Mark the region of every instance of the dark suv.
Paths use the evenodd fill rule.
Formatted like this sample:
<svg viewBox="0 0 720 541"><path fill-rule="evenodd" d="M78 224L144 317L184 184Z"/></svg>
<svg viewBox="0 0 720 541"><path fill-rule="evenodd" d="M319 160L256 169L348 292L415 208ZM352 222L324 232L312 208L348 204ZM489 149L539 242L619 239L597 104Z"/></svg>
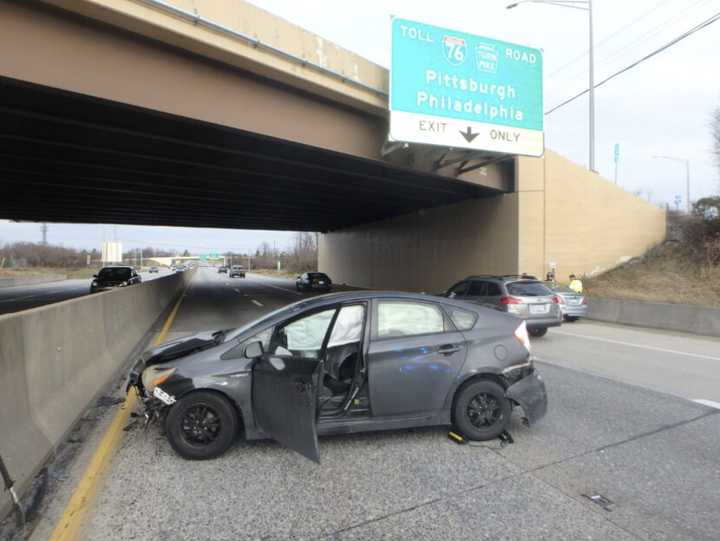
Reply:
<svg viewBox="0 0 720 541"><path fill-rule="evenodd" d="M143 278L131 267L127 266L111 266L102 268L97 274L92 276L94 279L91 284L90 293L103 291L117 287L123 287L141 283Z"/></svg>
<svg viewBox="0 0 720 541"><path fill-rule="evenodd" d="M534 337L544 336L547 332L547 328L561 325L562 315L558 298L550 289L537 279L520 275L481 275L470 276L448 289L444 296L472 302L510 313L525 320L529 334Z"/></svg>

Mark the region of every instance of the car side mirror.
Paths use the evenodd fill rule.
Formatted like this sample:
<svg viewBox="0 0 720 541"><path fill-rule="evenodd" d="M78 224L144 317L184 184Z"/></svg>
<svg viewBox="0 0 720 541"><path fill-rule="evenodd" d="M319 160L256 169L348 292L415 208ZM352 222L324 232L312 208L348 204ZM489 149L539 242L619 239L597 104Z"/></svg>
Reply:
<svg viewBox="0 0 720 541"><path fill-rule="evenodd" d="M97 274L93 274L92 276L93 278L97 278L99 276Z"/></svg>
<svg viewBox="0 0 720 541"><path fill-rule="evenodd" d="M246 358L252 359L256 359L262 356L264 352L264 349L261 341L254 341L247 345L244 353Z"/></svg>

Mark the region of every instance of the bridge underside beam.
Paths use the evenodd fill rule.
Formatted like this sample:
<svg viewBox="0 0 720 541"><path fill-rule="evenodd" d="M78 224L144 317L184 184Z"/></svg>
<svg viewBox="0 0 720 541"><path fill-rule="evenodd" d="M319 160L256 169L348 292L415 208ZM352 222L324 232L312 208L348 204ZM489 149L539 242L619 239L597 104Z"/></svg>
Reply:
<svg viewBox="0 0 720 541"><path fill-rule="evenodd" d="M0 202L0 218L19 220L141 224L264 229L328 231L471 198L481 198L498 194L496 190L442 177L243 131L0 77L0 176L5 193Z"/></svg>

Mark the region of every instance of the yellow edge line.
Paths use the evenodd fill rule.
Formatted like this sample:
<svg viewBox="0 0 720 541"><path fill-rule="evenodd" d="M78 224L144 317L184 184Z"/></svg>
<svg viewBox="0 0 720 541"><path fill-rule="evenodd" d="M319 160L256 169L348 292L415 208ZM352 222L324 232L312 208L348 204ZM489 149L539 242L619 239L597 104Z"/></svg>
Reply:
<svg viewBox="0 0 720 541"><path fill-rule="evenodd" d="M70 541L76 538L84 515L92 502L97 491L99 483L111 459L120 443L131 412L137 403L136 393L130 392L114 417L102 438L60 519L48 541ZM185 294L183 291L154 341L155 346L161 344L165 339L172 325Z"/></svg>

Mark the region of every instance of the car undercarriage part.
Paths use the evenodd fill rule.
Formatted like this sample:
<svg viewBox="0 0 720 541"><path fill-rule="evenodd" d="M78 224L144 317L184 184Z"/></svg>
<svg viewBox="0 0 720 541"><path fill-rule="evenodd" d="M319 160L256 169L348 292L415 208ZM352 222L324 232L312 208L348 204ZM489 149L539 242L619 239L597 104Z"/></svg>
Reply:
<svg viewBox="0 0 720 541"><path fill-rule="evenodd" d="M18 527L23 527L25 523L25 514L19 499L14 489L14 481L11 477L0 454L0 474L3 479L5 490L9 492L12 500L16 516L16 520Z"/></svg>

